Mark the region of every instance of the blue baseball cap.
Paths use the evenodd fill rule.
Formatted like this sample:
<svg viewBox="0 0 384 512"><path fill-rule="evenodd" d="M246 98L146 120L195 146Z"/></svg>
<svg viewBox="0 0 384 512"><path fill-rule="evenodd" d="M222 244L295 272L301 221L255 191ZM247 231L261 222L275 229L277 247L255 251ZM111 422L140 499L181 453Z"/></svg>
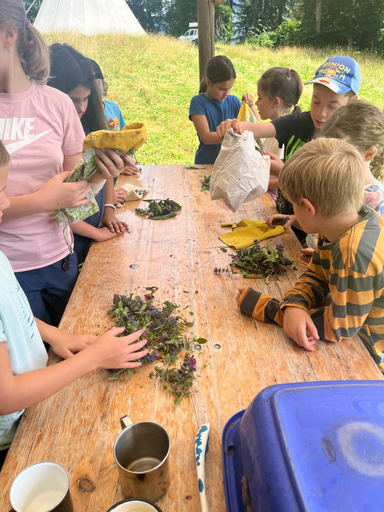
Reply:
<svg viewBox="0 0 384 512"><path fill-rule="evenodd" d="M357 95L361 84L361 73L359 64L353 59L347 56L336 56L330 58L317 69L315 76L313 79L304 84L317 83L323 85L338 94L343 94L352 91Z"/></svg>

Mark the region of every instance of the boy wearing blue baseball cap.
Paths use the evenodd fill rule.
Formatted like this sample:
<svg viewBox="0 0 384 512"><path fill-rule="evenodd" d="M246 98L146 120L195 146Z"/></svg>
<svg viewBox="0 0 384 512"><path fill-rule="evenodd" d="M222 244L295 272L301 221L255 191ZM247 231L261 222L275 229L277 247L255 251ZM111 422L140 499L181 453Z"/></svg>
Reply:
<svg viewBox="0 0 384 512"><path fill-rule="evenodd" d="M314 78L305 84L313 84L313 91L310 112L300 112L296 111L290 114L279 118L269 123L250 123L233 120L227 120L220 124L217 130L219 137L223 139L227 130L233 128L234 132L241 134L243 130L248 130L253 132L255 139L276 137L280 147L284 147L284 162L295 153L299 148L312 139L316 132L322 129L325 123L339 107L347 105L351 97L357 97L361 81L361 75L360 68L357 62L348 56L335 56L328 59L317 70ZM285 215L293 215L293 209L292 205L279 188L276 204L276 208L279 213ZM284 163L275 161L271 173L278 175Z"/></svg>

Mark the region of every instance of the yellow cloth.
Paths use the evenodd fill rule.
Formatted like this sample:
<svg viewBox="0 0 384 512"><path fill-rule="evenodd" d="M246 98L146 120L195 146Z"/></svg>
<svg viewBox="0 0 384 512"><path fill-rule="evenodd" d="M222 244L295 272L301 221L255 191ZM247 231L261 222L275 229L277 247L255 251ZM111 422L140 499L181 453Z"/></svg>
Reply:
<svg viewBox="0 0 384 512"><path fill-rule="evenodd" d="M219 237L219 239L227 245L236 248L234 249L239 249L247 247L253 244L254 240L261 241L268 238L282 234L285 232L284 227L278 225L271 229L264 221L253 221L248 219L244 219L238 223L223 223L221 227L231 226L234 230Z"/></svg>
<svg viewBox="0 0 384 512"><path fill-rule="evenodd" d="M91 132L85 139L83 145L83 151L92 148L108 148L120 150L125 153L131 150L137 150L145 143L148 137L145 125L142 123L133 123L126 125L121 131L107 130L100 130L95 132Z"/></svg>
<svg viewBox="0 0 384 512"><path fill-rule="evenodd" d="M249 106L243 101L240 108L238 115L237 120L241 122L246 121L249 114L250 110Z"/></svg>

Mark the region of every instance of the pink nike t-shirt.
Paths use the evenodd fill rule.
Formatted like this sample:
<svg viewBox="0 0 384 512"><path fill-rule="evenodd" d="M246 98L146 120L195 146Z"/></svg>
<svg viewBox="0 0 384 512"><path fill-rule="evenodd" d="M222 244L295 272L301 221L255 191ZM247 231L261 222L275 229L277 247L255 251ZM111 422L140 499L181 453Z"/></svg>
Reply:
<svg viewBox="0 0 384 512"><path fill-rule="evenodd" d="M22 93L14 94L0 93L0 137L11 156L10 168L5 195L11 197L31 194L37 191L54 176L63 172L64 157L81 153L84 135L82 126L72 102L67 95L53 88L33 82L28 90ZM58 224L53 210L52 212L30 215L13 221L0 223L0 249L9 259L15 272L41 268L57 262L68 254L68 248L63 236L62 228Z"/></svg>

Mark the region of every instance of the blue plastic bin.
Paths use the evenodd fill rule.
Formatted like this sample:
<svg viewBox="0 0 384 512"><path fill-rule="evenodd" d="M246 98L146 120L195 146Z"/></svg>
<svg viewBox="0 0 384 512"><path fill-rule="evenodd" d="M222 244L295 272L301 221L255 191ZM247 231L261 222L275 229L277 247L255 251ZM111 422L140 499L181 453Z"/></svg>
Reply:
<svg viewBox="0 0 384 512"><path fill-rule="evenodd" d="M246 411L239 412L229 420L223 432L223 451L224 479L228 512L242 512L241 480L245 473L248 482L253 512L384 512L384 381L337 381L287 384L268 387L258 394Z"/></svg>

